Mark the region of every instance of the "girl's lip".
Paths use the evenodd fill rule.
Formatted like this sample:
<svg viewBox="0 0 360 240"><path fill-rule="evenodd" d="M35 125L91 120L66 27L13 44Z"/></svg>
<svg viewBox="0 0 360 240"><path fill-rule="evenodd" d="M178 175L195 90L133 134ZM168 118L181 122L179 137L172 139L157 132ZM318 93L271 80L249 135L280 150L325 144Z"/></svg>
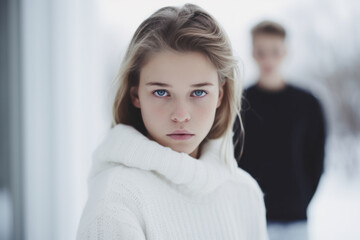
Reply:
<svg viewBox="0 0 360 240"><path fill-rule="evenodd" d="M195 135L193 134L168 134L168 136L175 140L185 140L189 139Z"/></svg>
<svg viewBox="0 0 360 240"><path fill-rule="evenodd" d="M178 134L191 134L191 133L184 129L183 130L181 129L177 130L174 131L170 134L167 135Z"/></svg>

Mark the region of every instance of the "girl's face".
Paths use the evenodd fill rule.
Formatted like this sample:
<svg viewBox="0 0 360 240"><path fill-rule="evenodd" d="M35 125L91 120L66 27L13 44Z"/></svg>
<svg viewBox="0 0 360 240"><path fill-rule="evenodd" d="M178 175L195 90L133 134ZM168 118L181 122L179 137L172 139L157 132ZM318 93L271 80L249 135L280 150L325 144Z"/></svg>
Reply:
<svg viewBox="0 0 360 240"><path fill-rule="evenodd" d="M184 152L196 158L198 153L198 148L200 144L208 134L213 124L215 116L216 108L220 106L223 95L223 85L219 85L217 70L210 61L203 54L195 52L189 52L183 53L168 51L158 53L154 54L141 70L140 75L139 87L131 87L131 92L132 102L135 107L140 108L143 121L148 133L148 137L162 145L169 147L178 152Z"/></svg>

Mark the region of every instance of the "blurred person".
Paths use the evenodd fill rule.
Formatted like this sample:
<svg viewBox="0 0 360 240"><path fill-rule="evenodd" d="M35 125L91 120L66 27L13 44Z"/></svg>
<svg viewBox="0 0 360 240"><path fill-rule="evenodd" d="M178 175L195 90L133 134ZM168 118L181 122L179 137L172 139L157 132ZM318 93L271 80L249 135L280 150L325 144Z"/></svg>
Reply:
<svg viewBox="0 0 360 240"><path fill-rule="evenodd" d="M259 70L259 76L257 82L244 90L242 117L244 122L244 131L245 135L243 144L234 140L235 148L235 155L238 160L238 166L252 175L258 182L265 195L265 202L267 213L268 230L270 240L286 240L299 239L304 240L308 238L307 223L307 208L316 190L323 170L326 129L323 111L318 99L308 91L287 82L281 74L281 66L286 56L286 31L280 24L270 21L262 21L251 30L252 36L253 55ZM234 138L242 134L238 116L234 125ZM241 144L245 145L241 153Z"/></svg>
<svg viewBox="0 0 360 240"><path fill-rule="evenodd" d="M265 207L262 193L257 183L249 174L237 167L232 140L232 128L236 115L240 115L241 97L237 93L241 91L237 63L233 56L230 43L225 33L213 17L195 5L187 4L182 7L165 7L155 12L139 26L132 39L122 64L116 83L116 93L113 106L113 121L110 129L105 138L93 154L93 164L89 179L89 196L80 221L77 234L77 240L130 239L134 240L147 239L151 240L186 239L267 240Z"/></svg>

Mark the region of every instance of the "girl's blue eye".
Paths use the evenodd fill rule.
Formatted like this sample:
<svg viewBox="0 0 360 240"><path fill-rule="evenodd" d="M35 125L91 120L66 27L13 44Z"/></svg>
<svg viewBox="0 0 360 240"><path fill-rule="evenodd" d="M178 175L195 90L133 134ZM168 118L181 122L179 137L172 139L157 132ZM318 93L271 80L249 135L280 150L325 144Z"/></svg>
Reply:
<svg viewBox="0 0 360 240"><path fill-rule="evenodd" d="M207 93L203 90L197 90L193 91L193 96L197 97L201 97L206 95Z"/></svg>
<svg viewBox="0 0 360 240"><path fill-rule="evenodd" d="M165 90L156 90L153 92L156 96L161 97L167 96L167 91Z"/></svg>

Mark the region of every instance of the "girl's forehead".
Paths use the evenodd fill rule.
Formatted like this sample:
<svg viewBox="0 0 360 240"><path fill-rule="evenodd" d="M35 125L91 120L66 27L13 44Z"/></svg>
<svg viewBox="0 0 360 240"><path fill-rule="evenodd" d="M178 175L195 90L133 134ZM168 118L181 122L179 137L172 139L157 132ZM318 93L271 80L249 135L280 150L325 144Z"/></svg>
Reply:
<svg viewBox="0 0 360 240"><path fill-rule="evenodd" d="M164 51L153 55L142 68L140 72L140 81L145 84L149 82L162 82L170 84L183 83L194 84L204 82L212 82L217 80L217 70L206 56L197 52L187 52L183 53L177 52Z"/></svg>

